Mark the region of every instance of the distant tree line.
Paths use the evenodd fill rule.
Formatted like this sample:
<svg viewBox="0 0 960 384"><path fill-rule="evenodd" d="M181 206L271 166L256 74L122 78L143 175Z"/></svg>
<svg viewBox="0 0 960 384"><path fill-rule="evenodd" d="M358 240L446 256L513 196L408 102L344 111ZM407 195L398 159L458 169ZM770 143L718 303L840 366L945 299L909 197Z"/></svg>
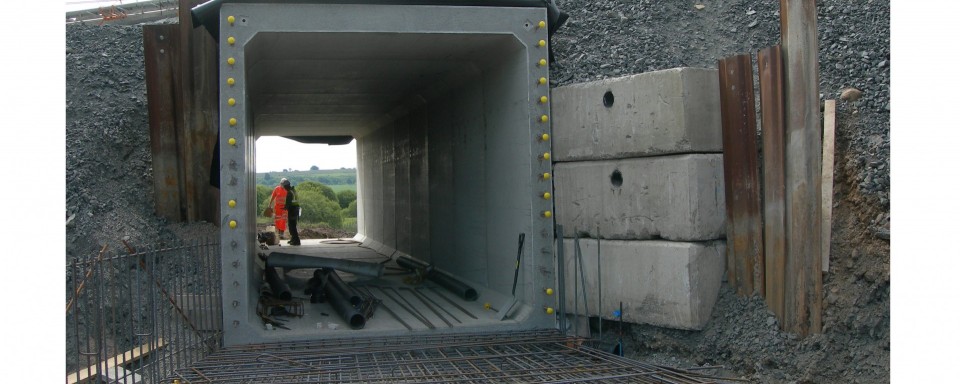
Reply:
<svg viewBox="0 0 960 384"><path fill-rule="evenodd" d="M279 182L281 178L286 178L296 185L307 182L313 182L325 185L355 185L357 178L356 169L343 169L339 170L322 170L258 173L256 177L257 185L276 186Z"/></svg>

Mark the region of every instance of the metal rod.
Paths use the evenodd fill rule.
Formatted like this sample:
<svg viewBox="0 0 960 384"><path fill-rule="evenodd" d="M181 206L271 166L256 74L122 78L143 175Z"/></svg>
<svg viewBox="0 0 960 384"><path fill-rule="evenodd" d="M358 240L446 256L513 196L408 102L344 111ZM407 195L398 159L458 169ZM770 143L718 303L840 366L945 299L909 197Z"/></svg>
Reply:
<svg viewBox="0 0 960 384"><path fill-rule="evenodd" d="M430 307L432 306L438 308L448 315L452 318L459 323L463 323L458 318L448 311L442 306L422 293L418 291L415 291L410 288L405 288L409 290L423 302ZM442 316L437 312L437 316L442 318ZM417 287L418 290L422 287Z"/></svg>
<svg viewBox="0 0 960 384"><path fill-rule="evenodd" d="M579 263L579 236L578 229L574 228L574 255L573 259L574 267L574 302L575 306L574 315L574 335L579 336L579 285L578 277ZM586 303L584 303L585 307Z"/></svg>
<svg viewBox="0 0 960 384"><path fill-rule="evenodd" d="M598 295L598 312L597 310L598 318L598 325L599 341L602 342L603 338L603 312L602 289L602 270L601 265L600 254L600 241L601 237L600 232L600 227L598 224L597 229L597 273Z"/></svg>
<svg viewBox="0 0 960 384"><path fill-rule="evenodd" d="M461 311L469 316L474 319L479 319L465 308L444 295L433 287L426 287L433 293L444 300L453 305Z"/></svg>
<svg viewBox="0 0 960 384"><path fill-rule="evenodd" d="M556 247L557 257L557 271L559 284L558 285L558 295L557 312L559 320L559 329L565 334L567 333L565 303L565 289L566 285L565 272L565 263L563 237L563 228L561 224L556 224L555 231L555 238L557 243Z"/></svg>
<svg viewBox="0 0 960 384"><path fill-rule="evenodd" d="M431 265L426 264L418 260L404 256L398 256L395 262L401 267L412 270L419 270L424 272L427 279L436 283L442 287L447 289L454 293L459 297L467 301L474 301L478 299L478 294L476 290L447 272L438 269Z"/></svg>

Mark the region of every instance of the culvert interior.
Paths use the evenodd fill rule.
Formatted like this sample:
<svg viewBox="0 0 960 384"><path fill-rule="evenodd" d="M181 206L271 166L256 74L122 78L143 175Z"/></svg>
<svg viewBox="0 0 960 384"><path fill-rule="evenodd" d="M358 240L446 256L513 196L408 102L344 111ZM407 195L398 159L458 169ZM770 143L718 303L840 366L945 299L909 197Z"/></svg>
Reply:
<svg viewBox="0 0 960 384"><path fill-rule="evenodd" d="M556 306L556 298L544 292L556 284L553 235L547 47L546 9L538 7L471 7L443 5L336 4L263 4L240 2L222 4L219 11L222 251L224 293L223 326L226 345L372 335L554 328L556 317L545 310ZM304 246L261 249L256 239L255 137L282 136L321 143L357 139L358 181L358 236L350 241L304 242ZM265 265L259 254L270 258L274 252L383 264L385 272L379 276L337 272L346 283L383 301L362 327L351 327L329 302L313 304L303 292L316 268L281 268L294 297L304 297L303 316L288 319L284 329L267 330L257 311ZM475 289L475 301L431 280L417 284L417 277L396 264L399 258L435 269ZM500 316L511 300L517 268L516 304L507 316ZM519 234L524 234L520 259L517 263Z"/></svg>

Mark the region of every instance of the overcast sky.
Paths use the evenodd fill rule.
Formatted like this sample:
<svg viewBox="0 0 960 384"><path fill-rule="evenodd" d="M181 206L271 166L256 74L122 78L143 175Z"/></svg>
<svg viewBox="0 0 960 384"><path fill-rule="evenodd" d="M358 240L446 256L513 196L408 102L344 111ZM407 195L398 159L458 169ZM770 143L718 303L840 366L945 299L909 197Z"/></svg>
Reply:
<svg viewBox="0 0 960 384"><path fill-rule="evenodd" d="M96 9L100 7L121 6L124 4L130 4L148 0L113 0L109 1L95 0L65 0L65 12L90 9Z"/></svg>
<svg viewBox="0 0 960 384"><path fill-rule="evenodd" d="M356 141L343 145L309 144L304 144L280 137L272 136L260 137L256 142L256 172L275 172L283 169L308 170L314 165L322 169L356 168L357 161L356 156Z"/></svg>

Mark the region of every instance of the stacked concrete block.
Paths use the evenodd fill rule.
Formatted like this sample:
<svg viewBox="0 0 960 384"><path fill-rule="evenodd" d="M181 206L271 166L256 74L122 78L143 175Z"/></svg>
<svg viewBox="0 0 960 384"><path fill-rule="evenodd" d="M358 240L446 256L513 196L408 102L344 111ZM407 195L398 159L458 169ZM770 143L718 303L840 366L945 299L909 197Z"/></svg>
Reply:
<svg viewBox="0 0 960 384"><path fill-rule="evenodd" d="M600 312L608 320L623 301L625 321L683 329L701 329L709 319L724 271L725 254L725 209L718 79L716 69L679 68L557 88L552 91L555 171L556 220L563 226L567 245L572 247L572 236L593 238L580 244L593 242L592 256L583 259L588 292L597 295L597 280L601 282L604 295ZM569 290L566 296L568 313L574 310L574 296ZM572 248L568 248L566 263L572 272ZM597 274L597 237L600 242L599 278ZM584 313L581 296L580 314L596 315L595 308ZM567 290L575 287L568 272Z"/></svg>
<svg viewBox="0 0 960 384"><path fill-rule="evenodd" d="M725 258L725 242L720 240L696 242L601 240L599 249L601 260L599 274L597 268L597 239L580 239L581 258L583 279L570 272L566 273L567 309L571 314L575 307L572 289L579 284L578 289L586 291L586 309L583 299L584 294L580 292L579 313L594 316L597 310L596 303L601 302L606 318L610 318L623 301L623 321L631 323L641 323L680 329L701 330L709 319L721 284ZM575 271L574 240L565 238L565 271ZM598 288L598 282L602 283L602 299Z"/></svg>
<svg viewBox="0 0 960 384"><path fill-rule="evenodd" d="M552 90L554 139L553 148L555 161L575 161L605 159L616 159L682 153L722 153L722 144L717 70L711 69L679 68L560 87Z"/></svg>
<svg viewBox="0 0 960 384"><path fill-rule="evenodd" d="M661 238L678 241L701 241L718 239L725 233L725 222L722 159L720 154L686 154L655 157L563 163L555 164L556 199L559 206L557 221L563 225L566 237L573 237L576 230L582 236L597 237L597 230L606 239L636 240Z"/></svg>

